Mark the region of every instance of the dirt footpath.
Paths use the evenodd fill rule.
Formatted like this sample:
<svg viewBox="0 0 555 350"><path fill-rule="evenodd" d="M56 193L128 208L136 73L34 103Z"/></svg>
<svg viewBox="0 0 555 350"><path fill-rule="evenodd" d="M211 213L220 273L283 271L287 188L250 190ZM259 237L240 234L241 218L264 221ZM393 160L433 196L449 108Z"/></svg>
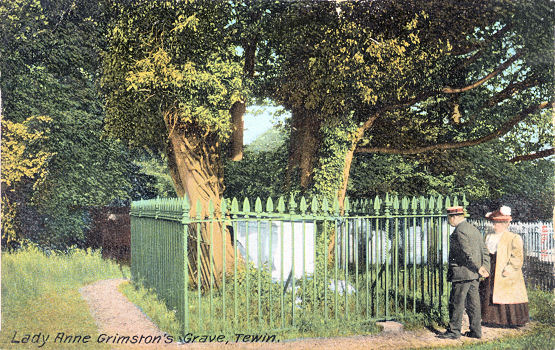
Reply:
<svg viewBox="0 0 555 350"><path fill-rule="evenodd" d="M335 350L360 349L384 349L391 350L466 344L474 342L481 342L509 335L517 335L526 332L531 326L530 324L520 329L511 329L483 327L483 338L480 340L462 337L458 340L444 340L436 338L436 333L428 329L413 331L394 330L382 332L378 335L328 338L316 338L297 340L288 340L271 343L265 342L255 343L235 342L236 339L228 339L228 343L200 343L178 344L174 341L170 344L163 344L169 339L147 317L118 290L118 285L127 280L121 279L100 280L79 290L87 302L101 334L105 334L103 341L116 349L143 348L147 349L169 348L204 349L273 349L277 350L294 349L331 349ZM118 345L113 343L115 338L107 338L122 336L136 337L138 345ZM161 341L156 344L148 344L155 336L160 336ZM468 329L468 321L466 316L463 321L463 333ZM444 330L439 328L436 332Z"/></svg>

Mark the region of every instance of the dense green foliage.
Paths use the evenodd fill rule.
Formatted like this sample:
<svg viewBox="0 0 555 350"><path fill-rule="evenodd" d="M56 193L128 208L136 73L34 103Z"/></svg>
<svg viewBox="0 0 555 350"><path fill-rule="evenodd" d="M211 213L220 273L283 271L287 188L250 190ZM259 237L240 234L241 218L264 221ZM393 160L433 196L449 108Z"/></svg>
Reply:
<svg viewBox="0 0 555 350"><path fill-rule="evenodd" d="M6 214L5 220L17 222L20 239L27 239L52 248L63 249L74 244L83 244L87 221L87 207L107 205L114 200L153 196L149 182L154 181L142 175L137 167L131 163L129 154L118 142L102 137L104 110L98 87L100 57L99 53L104 44L105 16L101 2L73 3L65 0L46 2L31 0L18 0L0 3L0 29L2 44L0 48L0 82L3 100L3 118L7 121L28 125L32 132L42 135L41 139L18 139L19 147L25 147L27 154L21 156L32 161L29 154L41 159L41 154L48 154L47 162L43 162L40 179L26 174L15 186L4 181L11 176L12 169L5 167L7 154L3 152L3 184L8 186L2 197L11 196L13 203L18 202L17 210ZM39 123L34 116L45 116L49 119ZM3 242L8 243L8 232L3 230ZM10 241L10 246L18 242Z"/></svg>
<svg viewBox="0 0 555 350"><path fill-rule="evenodd" d="M177 2L139 1L130 6L114 1L111 10L114 17L108 36L109 44L103 58L103 86L106 92L107 104L106 129L108 133L124 140L132 146L144 146L157 150L165 150L166 139L173 129L187 128L191 132L211 135L223 141L230 136L231 128L231 118L229 112L232 104L242 97L241 67L238 63L239 57L232 49L226 27L231 19L230 6L221 1L207 3L192 1Z"/></svg>
<svg viewBox="0 0 555 350"><path fill-rule="evenodd" d="M225 172L226 176L224 180L225 187L224 194L226 198L250 198L254 200L256 197L265 198L271 197L276 198L284 194L284 174L286 163L286 153L285 144L280 144L274 150L262 151L251 151L249 146L245 151L243 160L240 162L227 161L225 165Z"/></svg>
<svg viewBox="0 0 555 350"><path fill-rule="evenodd" d="M347 192L349 198L370 198L387 193L403 196L417 196L422 194L441 195L465 194L470 204L468 211L472 217L481 218L486 212L505 204L513 208L514 219L520 221L551 220L554 197L554 189L552 185L555 177L553 161L544 159L527 162L511 163L506 161L508 154L503 141L495 141L487 144L441 153L435 153L430 156L410 156L379 154L361 154L355 158ZM283 132L276 129L273 133L283 136L268 140L266 135L262 135L248 147L244 159L241 163L230 162L226 163L226 197L275 198L282 194L284 186L283 173L286 161L284 149L286 138ZM335 172L342 168L331 150L328 158L321 163L329 167L336 163ZM316 170L316 178L325 173L323 168ZM337 147L338 143L331 142L330 148ZM257 144L265 144L264 148L258 148ZM330 177L328 181L334 181L335 177Z"/></svg>
<svg viewBox="0 0 555 350"><path fill-rule="evenodd" d="M482 218L485 213L504 204L513 207L513 219L519 221L551 220L555 194L553 186L555 178L553 161L542 159L531 162L511 163L506 161L507 157L503 142L495 141L485 145L481 145L466 149L456 150L430 157L387 155L359 155L355 161L351 178L347 192L352 197L372 197L381 193L391 193L410 196L417 195L423 192L435 195L465 194L470 204L468 210L472 217Z"/></svg>

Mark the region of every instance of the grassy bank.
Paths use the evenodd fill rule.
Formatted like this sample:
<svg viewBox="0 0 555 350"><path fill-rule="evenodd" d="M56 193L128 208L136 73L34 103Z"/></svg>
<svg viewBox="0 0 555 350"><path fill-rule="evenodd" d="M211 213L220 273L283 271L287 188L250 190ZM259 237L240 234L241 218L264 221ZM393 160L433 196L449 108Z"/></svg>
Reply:
<svg viewBox="0 0 555 350"><path fill-rule="evenodd" d="M73 345L63 344L64 347L81 348L103 348L98 344L94 344L98 334L97 328L91 315L88 306L77 290L82 286L100 279L121 278L129 275L128 268L121 269L117 264L102 259L99 252L75 250L67 254L50 253L48 256L36 248L31 247L14 252L2 254L2 327L0 339L1 348L35 348L43 343L43 336L50 336L41 349L59 349L61 344L53 341L59 333L75 336L92 337L86 345L82 343ZM28 343L24 343L26 335L30 335ZM38 339L40 343L30 343Z"/></svg>

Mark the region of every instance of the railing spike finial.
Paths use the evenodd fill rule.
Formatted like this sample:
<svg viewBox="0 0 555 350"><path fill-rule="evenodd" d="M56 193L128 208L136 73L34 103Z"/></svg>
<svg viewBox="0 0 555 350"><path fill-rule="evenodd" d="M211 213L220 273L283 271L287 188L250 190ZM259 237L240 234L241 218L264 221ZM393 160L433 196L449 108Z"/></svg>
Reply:
<svg viewBox="0 0 555 350"><path fill-rule="evenodd" d="M399 212L400 203L399 200L398 195L395 195L393 199L393 205L392 205L394 210L394 214L398 214Z"/></svg>
<svg viewBox="0 0 555 350"><path fill-rule="evenodd" d="M426 212L426 198L424 196L420 196L419 201L420 206L420 210L421 214L425 214Z"/></svg>
<svg viewBox="0 0 555 350"><path fill-rule="evenodd" d="M267 201L266 202L266 212L271 213L274 211L274 205L271 197L268 197Z"/></svg>
<svg viewBox="0 0 555 350"><path fill-rule="evenodd" d="M340 208L339 201L337 196L334 196L333 203L333 211L336 216L338 216L340 212Z"/></svg>
<svg viewBox="0 0 555 350"><path fill-rule="evenodd" d="M197 199L196 204L196 217L197 219L201 219L202 217L202 204L200 200L201 199Z"/></svg>
<svg viewBox="0 0 555 350"><path fill-rule="evenodd" d="M404 214L406 215L408 212L409 204L409 200L405 195L402 199L401 203L401 207L403 211L403 215Z"/></svg>
<svg viewBox="0 0 555 350"><path fill-rule="evenodd" d="M312 198L311 205L311 213L316 214L318 211L319 210L318 205L318 201L316 197L317 196L313 196Z"/></svg>
<svg viewBox="0 0 555 350"><path fill-rule="evenodd" d="M329 209L330 211L328 200L326 196L324 196L322 202L322 210L325 214L329 213Z"/></svg>
<svg viewBox="0 0 555 350"><path fill-rule="evenodd" d="M248 213L250 212L250 203L248 197L245 197L243 203L243 212Z"/></svg>
<svg viewBox="0 0 555 350"><path fill-rule="evenodd" d="M295 201L294 194L292 193L291 192L290 197L288 204L289 212L292 214L294 214L297 207L297 205Z"/></svg>
<svg viewBox="0 0 555 350"><path fill-rule="evenodd" d="M374 206L373 204L374 210L376 215L379 215L381 204L382 202L378 195L377 194L374 200Z"/></svg>
<svg viewBox="0 0 555 350"><path fill-rule="evenodd" d="M435 197L432 195L431 195L428 201L428 209L430 213L433 213L435 208Z"/></svg>
<svg viewBox="0 0 555 350"><path fill-rule="evenodd" d="M220 210L223 218L227 212L227 199L223 197L222 196L220 203Z"/></svg>
<svg viewBox="0 0 555 350"><path fill-rule="evenodd" d="M236 197L233 197L231 205L231 212L235 214L239 212L239 208L238 201Z"/></svg>
<svg viewBox="0 0 555 350"><path fill-rule="evenodd" d="M209 218L213 218L214 216L215 207L212 198L210 198L208 204L208 213L207 213Z"/></svg>
<svg viewBox="0 0 555 350"><path fill-rule="evenodd" d="M190 215L191 214L190 211L191 208L189 200L187 194L185 194L185 196L181 198L182 221L182 223L187 223L185 222L189 221Z"/></svg>
<svg viewBox="0 0 555 350"><path fill-rule="evenodd" d="M304 215L306 212L308 208L308 206L306 202L306 200L304 196L302 196L300 202L299 208L300 212Z"/></svg>
<svg viewBox="0 0 555 350"><path fill-rule="evenodd" d="M448 195L445 199L445 208L448 208L452 206L451 204L451 200L449 196Z"/></svg>
<svg viewBox="0 0 555 350"><path fill-rule="evenodd" d="M437 214L441 214L443 210L443 197L440 193L437 198L436 207L436 212Z"/></svg>
<svg viewBox="0 0 555 350"><path fill-rule="evenodd" d="M344 211L346 216L348 215L351 209L351 206L350 201L348 196L346 196L344 200Z"/></svg>
<svg viewBox="0 0 555 350"><path fill-rule="evenodd" d="M414 195L411 200L411 213L413 214L417 214L418 205L418 201L416 197Z"/></svg>
<svg viewBox="0 0 555 350"><path fill-rule="evenodd" d="M278 200L278 204L277 209L279 213L284 213L285 211L285 201L283 197L284 196L280 196Z"/></svg>
<svg viewBox="0 0 555 350"><path fill-rule="evenodd" d="M262 205L260 197L257 197L255 201L255 212L258 214L262 213Z"/></svg>

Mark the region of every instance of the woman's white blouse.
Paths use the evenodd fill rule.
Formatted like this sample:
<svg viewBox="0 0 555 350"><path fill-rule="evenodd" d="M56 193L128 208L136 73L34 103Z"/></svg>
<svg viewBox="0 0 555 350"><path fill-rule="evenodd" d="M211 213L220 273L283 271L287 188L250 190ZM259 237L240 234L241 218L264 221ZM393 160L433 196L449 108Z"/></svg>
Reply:
<svg viewBox="0 0 555 350"><path fill-rule="evenodd" d="M489 234L486 238L486 245L490 253L492 254L496 253L497 249L497 246L503 233L502 231L501 233L497 233Z"/></svg>

